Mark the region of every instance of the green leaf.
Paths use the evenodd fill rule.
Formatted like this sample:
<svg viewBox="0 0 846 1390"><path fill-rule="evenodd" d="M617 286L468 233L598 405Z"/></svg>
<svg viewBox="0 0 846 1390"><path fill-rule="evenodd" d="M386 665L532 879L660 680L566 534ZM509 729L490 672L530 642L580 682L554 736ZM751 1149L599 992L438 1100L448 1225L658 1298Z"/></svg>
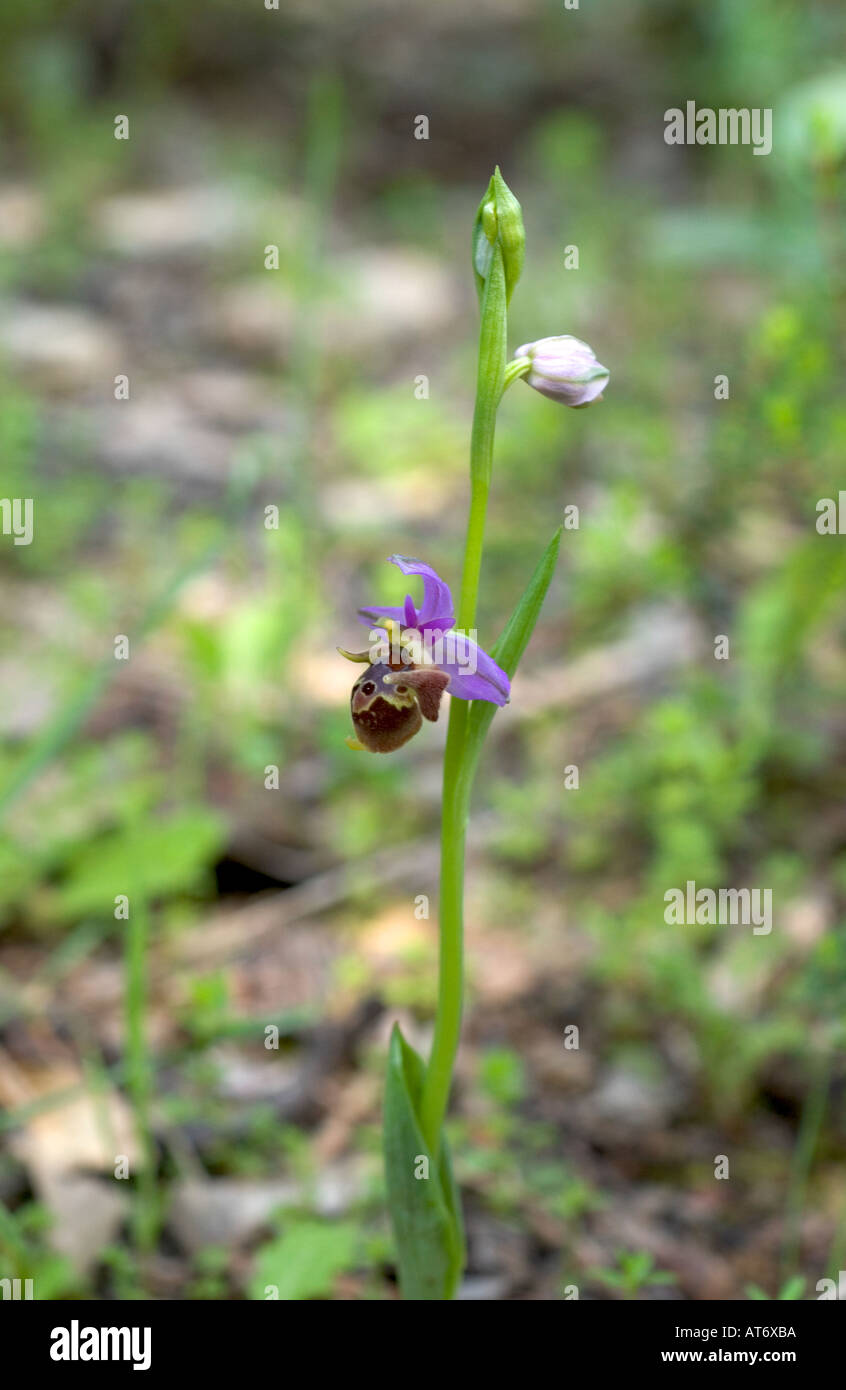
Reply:
<svg viewBox="0 0 846 1390"><path fill-rule="evenodd" d="M493 648L492 654L510 678L514 675L534 629L555 570L563 527L559 527L546 548L523 595L514 610L503 632Z"/></svg>
<svg viewBox="0 0 846 1390"><path fill-rule="evenodd" d="M783 1284L778 1296L780 1301L792 1301L801 1300L804 1290L806 1281L804 1276L800 1275L794 1275Z"/></svg>
<svg viewBox="0 0 846 1390"><path fill-rule="evenodd" d="M354 1224L304 1219L290 1224L281 1235L262 1248L258 1257L257 1268L250 1285L250 1296L255 1299L266 1299L268 1287L276 1290L279 1301L299 1301L331 1295L337 1276L355 1265L359 1231Z"/></svg>
<svg viewBox="0 0 846 1390"><path fill-rule="evenodd" d="M398 1025L394 1025L390 1044L384 1110L384 1144L388 1197L395 1237L401 1291L405 1300L425 1301L450 1300L454 1295L464 1263L464 1243L459 1201L454 1182L446 1140L442 1137L439 1159L433 1159L426 1146L418 1117L425 1068L421 1059L403 1038ZM414 1176L427 1171L429 1176Z"/></svg>
<svg viewBox="0 0 846 1390"><path fill-rule="evenodd" d="M508 676L513 678L536 624L556 566L563 527L559 527L546 548L523 595L519 601L499 639L491 650L491 654ZM466 766L471 768L478 757L486 734L498 707L488 701L473 701L469 715L464 756Z"/></svg>
<svg viewBox="0 0 846 1390"><path fill-rule="evenodd" d="M226 830L222 818L210 808L194 807L161 818L117 829L83 849L65 881L56 892L56 910L65 918L110 911L115 895L143 890L147 898L190 892L202 879L224 842Z"/></svg>
<svg viewBox="0 0 846 1390"><path fill-rule="evenodd" d="M792 1301L801 1300L806 1281L803 1275L794 1275L785 1282L775 1296L775 1300L782 1301ZM775 1301L769 1294L757 1285L745 1285L745 1291L749 1299L755 1301Z"/></svg>

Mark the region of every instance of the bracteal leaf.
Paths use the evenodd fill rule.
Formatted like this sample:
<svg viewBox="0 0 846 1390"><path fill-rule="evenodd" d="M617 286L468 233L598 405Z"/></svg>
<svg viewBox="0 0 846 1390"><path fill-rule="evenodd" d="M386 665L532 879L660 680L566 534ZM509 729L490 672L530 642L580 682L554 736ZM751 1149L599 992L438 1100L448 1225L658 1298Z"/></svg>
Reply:
<svg viewBox="0 0 846 1390"><path fill-rule="evenodd" d="M546 548L523 594L498 640L491 650L492 656L509 677L513 677L534 629L555 570L563 527L559 527ZM479 755L485 736L498 707L489 702L474 701L469 714L464 755L466 764L471 767Z"/></svg>
<svg viewBox="0 0 846 1390"><path fill-rule="evenodd" d="M400 1285L404 1300L421 1301L450 1300L454 1295L464 1263L464 1243L460 1207L446 1141L442 1138L439 1159L434 1161L426 1145L418 1117L425 1068L421 1059L404 1039L397 1024L391 1035L384 1109L384 1144L388 1197L395 1237ZM414 1175L428 1170L428 1177Z"/></svg>
<svg viewBox="0 0 846 1390"><path fill-rule="evenodd" d="M515 608L503 632L493 648L493 655L509 676L513 677L534 629L555 570L563 527L559 526L540 559L525 591Z"/></svg>

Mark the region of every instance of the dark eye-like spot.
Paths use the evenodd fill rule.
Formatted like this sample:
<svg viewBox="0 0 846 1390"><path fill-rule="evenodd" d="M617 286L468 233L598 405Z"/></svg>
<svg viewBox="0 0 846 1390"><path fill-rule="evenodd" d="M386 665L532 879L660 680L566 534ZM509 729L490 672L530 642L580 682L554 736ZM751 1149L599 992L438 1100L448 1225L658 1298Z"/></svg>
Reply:
<svg viewBox="0 0 846 1390"><path fill-rule="evenodd" d="M374 682L369 680L364 683L361 688L363 694L367 696L372 695L375 691L376 687Z"/></svg>
<svg viewBox="0 0 846 1390"><path fill-rule="evenodd" d="M408 686L403 684L396 686L396 692L401 695L402 695L408 692Z"/></svg>

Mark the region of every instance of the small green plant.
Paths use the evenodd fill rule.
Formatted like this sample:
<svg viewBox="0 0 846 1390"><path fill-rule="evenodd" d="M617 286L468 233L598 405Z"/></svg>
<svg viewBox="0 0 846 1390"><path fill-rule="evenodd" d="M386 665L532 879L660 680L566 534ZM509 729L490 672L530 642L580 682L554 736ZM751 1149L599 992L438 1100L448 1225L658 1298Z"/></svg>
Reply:
<svg viewBox="0 0 846 1390"><path fill-rule="evenodd" d="M806 1281L803 1275L794 1275L787 1279L781 1286L778 1293L774 1297L776 1301L794 1301L801 1300L805 1287ZM749 1300L762 1301L772 1301L772 1296L757 1285L751 1284L746 1286L745 1291Z"/></svg>
<svg viewBox="0 0 846 1390"><path fill-rule="evenodd" d="M281 1234L261 1249L250 1288L250 1297L261 1300L303 1300L326 1297L331 1294L336 1278L342 1273L355 1267L359 1257L360 1232L358 1226L350 1222L321 1221L307 1217L283 1218Z"/></svg>
<svg viewBox="0 0 846 1390"><path fill-rule="evenodd" d="M676 1277L672 1272L656 1269L654 1259L651 1253L643 1251L632 1251L618 1250L616 1267L599 1267L589 1270L589 1275L610 1289L620 1292L625 1299L635 1299L644 1288L670 1285L676 1283Z"/></svg>
<svg viewBox="0 0 846 1390"><path fill-rule="evenodd" d="M47 1239L50 1225L50 1213L38 1203L29 1203L12 1212L0 1203L0 1264L4 1277L23 1281L32 1280L34 1297L39 1300L47 1300L78 1297L80 1282L67 1260L50 1249Z"/></svg>
<svg viewBox="0 0 846 1390"><path fill-rule="evenodd" d="M188 1289L188 1297L193 1301L218 1301L227 1298L228 1272L230 1260L230 1251L224 1246L210 1245L197 1252L193 1261L193 1277Z"/></svg>
<svg viewBox="0 0 846 1390"><path fill-rule="evenodd" d="M479 1069L479 1082L485 1094L502 1106L511 1106L525 1098L527 1088L524 1064L519 1054L508 1048L491 1048L481 1058Z"/></svg>

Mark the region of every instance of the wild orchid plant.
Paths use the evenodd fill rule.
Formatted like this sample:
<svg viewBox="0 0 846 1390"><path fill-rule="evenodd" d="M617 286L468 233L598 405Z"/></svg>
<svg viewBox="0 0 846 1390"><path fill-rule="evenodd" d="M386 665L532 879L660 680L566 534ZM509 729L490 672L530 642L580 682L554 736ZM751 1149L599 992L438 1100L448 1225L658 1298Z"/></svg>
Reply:
<svg viewBox="0 0 846 1390"><path fill-rule="evenodd" d="M481 309L477 385L470 454L471 494L460 597L456 613L449 587L425 562L397 555L389 558L404 574L423 578L423 599L419 610L410 595L403 606L359 609L360 619L372 629L369 650L341 654L368 667L352 687L351 712L355 735L349 746L379 753L394 752L418 732L424 720L436 721L444 690L452 696L444 759L441 840L439 993L433 1043L427 1066L394 1026L390 1046L384 1110L384 1143L388 1196L396 1240L400 1286L406 1300L452 1299L465 1262L461 1211L443 1129L460 1032L463 991L463 893L465 840L471 790L483 742L496 709L510 701L510 682L534 628L555 567L562 527L553 535L523 595L489 656L473 639L498 407L506 389L519 377L545 395L577 409L599 399L609 376L586 344L570 336L549 337L522 347L507 365L507 307L523 266L525 238L520 206L496 168L479 208L473 229L473 265Z"/></svg>

